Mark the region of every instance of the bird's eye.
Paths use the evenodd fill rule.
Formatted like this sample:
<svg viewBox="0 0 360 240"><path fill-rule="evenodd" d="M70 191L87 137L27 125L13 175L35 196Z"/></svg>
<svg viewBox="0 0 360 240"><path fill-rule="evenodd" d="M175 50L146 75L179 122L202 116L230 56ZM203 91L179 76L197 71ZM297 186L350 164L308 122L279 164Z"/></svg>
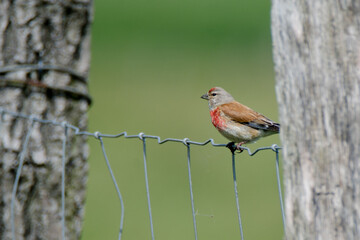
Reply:
<svg viewBox="0 0 360 240"><path fill-rule="evenodd" d="M218 95L215 93L210 94L213 96L214 96Z"/></svg>

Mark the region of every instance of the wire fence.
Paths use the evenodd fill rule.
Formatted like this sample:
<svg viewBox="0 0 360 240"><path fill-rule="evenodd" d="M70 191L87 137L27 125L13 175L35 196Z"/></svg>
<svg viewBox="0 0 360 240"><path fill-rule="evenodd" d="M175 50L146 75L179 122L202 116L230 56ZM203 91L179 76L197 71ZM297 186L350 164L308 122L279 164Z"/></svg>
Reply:
<svg viewBox="0 0 360 240"><path fill-rule="evenodd" d="M98 140L113 183L121 206L121 213L118 239L120 240L124 229L125 209L123 198L108 158L103 138L137 138L142 141L143 149L143 158L145 182L148 208L148 214L150 222L151 236L151 240L155 239L150 197L147 165L146 146L147 148L146 139L152 139L157 140L158 144L163 144L169 142L176 142L184 145L187 152L187 160L188 176L194 235L194 239L197 240L198 236L194 198L191 173L191 145L205 146L209 144L215 147L229 147L229 144L216 144L212 138L203 142L199 142L193 141L187 138L182 139L168 138L162 140L159 136L147 135L142 132L136 135L130 135L125 132L113 135L109 134L103 134L99 132L93 132L82 131L77 127L67 123L54 120L50 120L42 119L32 115L28 115L7 110L0 107L0 129L5 114L18 118L27 119L29 122L28 127L19 157L19 162L12 190L10 209L12 239L16 240L15 231L16 227L15 220L15 213L14 209L21 173L28 148L28 145L34 124L36 123L49 124L62 127L64 132L62 144L62 159L61 182L61 218L62 234L61 239L65 240L66 225L65 222L65 171L65 160L67 155L66 146L69 135L69 130L74 131L75 136L87 136L92 137ZM261 151L274 151L275 165L278 192L284 230L285 233L285 219L280 177L279 164L279 153L280 147L275 144L271 146L259 148L252 152L248 147L240 146L241 150L247 152L250 157ZM235 167L235 152L231 150L235 202L241 239L244 240L244 235L241 218Z"/></svg>

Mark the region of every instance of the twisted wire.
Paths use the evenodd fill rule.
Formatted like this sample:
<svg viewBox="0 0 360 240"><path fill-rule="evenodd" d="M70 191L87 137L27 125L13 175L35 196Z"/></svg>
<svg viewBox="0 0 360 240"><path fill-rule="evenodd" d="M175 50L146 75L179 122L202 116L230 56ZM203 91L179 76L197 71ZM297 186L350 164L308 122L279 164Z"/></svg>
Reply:
<svg viewBox="0 0 360 240"><path fill-rule="evenodd" d="M0 125L4 121L3 116L6 114L15 117L29 120L28 130L26 134L22 149L19 156L19 164L13 187L11 202L11 223L13 240L16 240L15 231L15 213L14 209L16 198L16 194L24 160L34 123L50 124L63 127L64 131L63 145L61 186L62 190L61 204L62 240L65 240L65 171L66 149L66 145L68 138L68 130L72 130L76 137L80 135L93 137L99 141L108 170L113 182L120 201L121 207L120 227L118 240L120 240L123 232L124 216L124 204L122 196L108 159L103 138L136 138L142 141L143 145L143 154L144 166L145 182L148 205L149 217L151 232L151 239L155 240L150 200L150 194L148 177L146 151L146 139L152 139L156 140L158 144L163 144L169 142L175 142L182 143L186 146L187 150L188 171L190 195L191 206L193 219L194 233L195 240L199 239L198 238L194 200L192 188L190 157L190 145L204 146L209 144L215 147L227 147L229 144L216 144L212 138L202 142L193 141L187 138L182 139L170 138L161 139L159 136L147 135L141 132L132 136L125 131L117 134L103 134L99 132L93 132L83 131L79 128L68 123L55 120L49 120L43 119L33 116L7 110L0 106ZM280 147L275 144L271 146L258 148L253 151L247 147L241 146L240 149L246 151L250 157L261 151L271 150L275 153L276 159L275 163L277 184L284 231L285 231L285 216L281 188L279 165L279 153ZM244 236L241 219L237 186L235 166L235 154L232 152L232 165L234 188L237 212L240 231L241 239L244 240Z"/></svg>

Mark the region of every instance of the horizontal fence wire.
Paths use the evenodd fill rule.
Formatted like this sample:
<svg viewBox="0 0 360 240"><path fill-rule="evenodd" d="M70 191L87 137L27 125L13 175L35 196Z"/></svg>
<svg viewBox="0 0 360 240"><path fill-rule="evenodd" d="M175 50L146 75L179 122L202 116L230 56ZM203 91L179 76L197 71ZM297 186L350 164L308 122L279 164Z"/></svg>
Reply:
<svg viewBox="0 0 360 240"><path fill-rule="evenodd" d="M42 60L41 62L40 60L39 64L28 64L16 65L4 66L0 68L0 74L19 71L35 71L33 70L41 71L45 71L52 70L65 73L72 75L75 79L84 83L88 82L87 81L87 77L78 72L77 72L70 68L62 66L43 64Z"/></svg>
<svg viewBox="0 0 360 240"><path fill-rule="evenodd" d="M195 207L192 185L191 168L191 145L205 146L209 144L215 147L228 147L228 144L216 144L213 139L209 139L203 142L192 141L187 138L182 139L170 138L162 139L158 136L148 135L141 133L134 135L130 135L126 132L115 134L103 134L99 132L93 132L82 131L77 127L68 123L63 121L49 120L39 118L35 116L10 111L0 107L0 127L4 120L3 116L6 114L18 118L28 120L28 127L24 142L19 157L19 164L17 170L12 192L10 215L11 221L12 239L16 240L15 231L15 213L14 209L19 181L26 154L28 150L28 145L33 126L35 122L57 126L61 126L64 130L64 136L62 144L62 163L61 186L61 212L62 240L66 240L66 236L65 212L66 208L65 203L65 170L66 146L68 139L68 130L74 131L75 136L86 136L93 137L99 141L103 155L105 161L119 199L121 207L120 225L118 239L121 240L123 231L124 221L124 204L122 196L108 158L103 138L117 138L121 137L128 138L136 138L142 141L143 147L143 155L145 182L148 205L148 210L151 233L151 240L155 239L151 208L146 156L146 139L152 139L157 140L158 144L163 144L169 142L177 142L185 145L187 153L188 174L190 197L193 221L194 235L194 239L197 240L198 238ZM279 162L279 153L280 147L275 144L271 146L258 148L252 152L248 147L240 146L240 151L246 151L250 157L261 151L268 150L275 152L275 161L276 177L284 232L285 234L285 218L280 179ZM231 150L232 164L232 168L235 198L236 207L240 234L241 239L244 240L244 235L241 218L235 167L235 152Z"/></svg>
<svg viewBox="0 0 360 240"><path fill-rule="evenodd" d="M21 88L22 89L26 88L31 87L37 91L44 92L48 93L64 95L70 98L79 99L83 99L87 101L90 106L92 102L92 99L87 92L79 91L78 89L68 86L50 86L45 83L38 80L28 79L19 79L10 77L0 77L0 88L9 87ZM61 73L65 73L71 76L71 80L86 84L88 80L86 75L80 73L69 67L56 65L44 64L41 60L36 64L26 64L12 65L0 67L0 75L20 71L26 71L31 72L36 71L40 75L41 75L48 71L53 71Z"/></svg>

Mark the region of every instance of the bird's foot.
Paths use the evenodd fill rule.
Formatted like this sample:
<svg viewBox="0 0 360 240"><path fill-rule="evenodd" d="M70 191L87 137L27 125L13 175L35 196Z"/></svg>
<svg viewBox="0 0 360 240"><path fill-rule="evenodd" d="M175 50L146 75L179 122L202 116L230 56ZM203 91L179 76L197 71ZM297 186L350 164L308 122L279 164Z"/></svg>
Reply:
<svg viewBox="0 0 360 240"><path fill-rule="evenodd" d="M238 142L240 143L236 144L236 150L240 151L239 152L239 153L243 152L243 148L242 150L241 147L245 142Z"/></svg>
<svg viewBox="0 0 360 240"><path fill-rule="evenodd" d="M227 149L228 147L232 153L233 153L238 150L240 154L242 151L243 153L243 149L240 148L241 145L245 143L243 142L241 142L235 145L235 143L234 142L230 142L226 145Z"/></svg>

